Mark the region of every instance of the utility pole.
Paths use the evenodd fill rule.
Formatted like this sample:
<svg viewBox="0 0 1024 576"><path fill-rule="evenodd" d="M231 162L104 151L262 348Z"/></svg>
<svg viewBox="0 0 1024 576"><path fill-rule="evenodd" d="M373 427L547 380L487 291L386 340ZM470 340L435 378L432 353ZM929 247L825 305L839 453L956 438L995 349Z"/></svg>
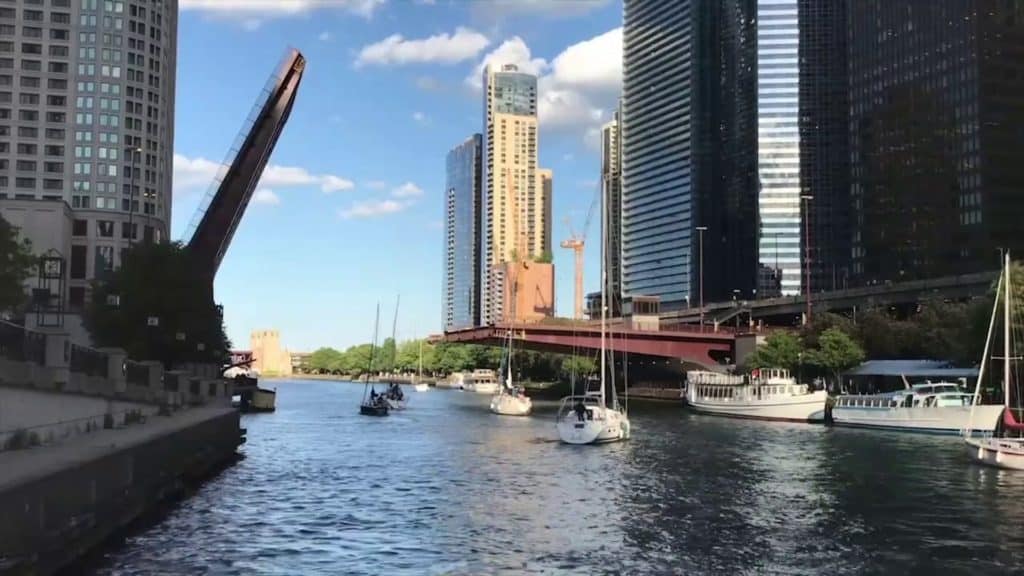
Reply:
<svg viewBox="0 0 1024 576"><path fill-rule="evenodd" d="M809 215L810 201L814 197L810 195L801 195L800 199L804 201L804 207L803 218L805 226L804 240L805 250L804 260L805 274L806 320L807 324L811 323L812 305L811 278L810 257L811 249L810 245L809 222Z"/></svg>
<svg viewBox="0 0 1024 576"><path fill-rule="evenodd" d="M699 234L699 263L700 267L699 274L699 281L700 329L702 333L704 329L704 273L704 266L703 243L704 233L708 228L705 226L699 226L695 228Z"/></svg>

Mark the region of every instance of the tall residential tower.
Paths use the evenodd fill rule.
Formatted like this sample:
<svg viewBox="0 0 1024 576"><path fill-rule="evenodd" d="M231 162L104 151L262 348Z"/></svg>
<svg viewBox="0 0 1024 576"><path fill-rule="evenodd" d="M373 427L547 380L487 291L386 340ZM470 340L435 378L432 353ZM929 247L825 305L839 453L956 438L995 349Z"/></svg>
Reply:
<svg viewBox="0 0 1024 576"><path fill-rule="evenodd" d="M487 66L483 77L484 98L483 163L481 268L481 322L488 325L497 322L507 313L504 296L508 273L507 263L542 259L551 252L550 199L550 172L542 172L538 167L537 81L534 75L520 72L515 65Z"/></svg>
<svg viewBox="0 0 1024 576"><path fill-rule="evenodd" d="M39 224L42 207L68 222L70 239L53 243L68 264L69 284L67 297L72 311L84 305L90 281L119 265L131 242L167 239L171 217L177 24L178 1L98 0L53 0L0 3L0 212L31 235L33 227L44 226L50 236L60 235L60 223Z"/></svg>

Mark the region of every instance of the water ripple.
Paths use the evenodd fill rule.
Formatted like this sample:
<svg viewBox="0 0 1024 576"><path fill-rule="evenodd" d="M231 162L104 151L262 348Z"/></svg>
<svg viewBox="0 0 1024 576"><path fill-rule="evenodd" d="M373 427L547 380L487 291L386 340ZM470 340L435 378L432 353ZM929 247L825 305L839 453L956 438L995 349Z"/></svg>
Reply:
<svg viewBox="0 0 1024 576"><path fill-rule="evenodd" d="M486 414L486 398L464 393L437 391L413 395L411 409L386 419L366 419L355 414L361 386L326 382L284 382L279 385L277 413L246 417L245 458L202 488L153 527L132 536L93 568L96 573L117 575L154 574L280 575L290 574L415 575L586 575L894 573L1015 574L1024 566L1024 507L1016 504L1024 491L1024 476L975 467L965 462L956 440L708 418L684 414L676 405L633 406L634 441L601 447L568 447L556 441L552 406L538 403L539 413L528 419L497 419Z"/></svg>

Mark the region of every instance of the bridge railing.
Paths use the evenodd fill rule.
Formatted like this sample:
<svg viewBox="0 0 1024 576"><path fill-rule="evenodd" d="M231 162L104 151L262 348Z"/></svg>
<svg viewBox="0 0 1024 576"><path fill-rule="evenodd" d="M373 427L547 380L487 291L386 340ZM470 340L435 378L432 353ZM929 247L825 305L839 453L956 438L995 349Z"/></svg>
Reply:
<svg viewBox="0 0 1024 576"><path fill-rule="evenodd" d="M0 357L16 362L31 362L38 365L45 365L46 341L46 335L5 321L0 321Z"/></svg>
<svg viewBox="0 0 1024 576"><path fill-rule="evenodd" d="M87 376L108 378L109 360L107 355L91 348L74 344L70 344L70 353L69 366L71 372L83 374Z"/></svg>

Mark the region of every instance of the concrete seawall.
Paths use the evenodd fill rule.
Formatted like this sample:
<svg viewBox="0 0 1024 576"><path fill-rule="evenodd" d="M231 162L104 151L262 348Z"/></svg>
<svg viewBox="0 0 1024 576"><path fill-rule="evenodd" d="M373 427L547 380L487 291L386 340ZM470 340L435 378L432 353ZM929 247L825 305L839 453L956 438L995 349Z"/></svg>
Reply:
<svg viewBox="0 0 1024 576"><path fill-rule="evenodd" d="M169 416L153 416L144 424L121 429L103 430L60 444L0 454L0 562L0 574L50 574L65 567L150 509L178 493L187 485L210 474L236 458L236 449L241 442L238 411L222 406L208 406L181 411Z"/></svg>

